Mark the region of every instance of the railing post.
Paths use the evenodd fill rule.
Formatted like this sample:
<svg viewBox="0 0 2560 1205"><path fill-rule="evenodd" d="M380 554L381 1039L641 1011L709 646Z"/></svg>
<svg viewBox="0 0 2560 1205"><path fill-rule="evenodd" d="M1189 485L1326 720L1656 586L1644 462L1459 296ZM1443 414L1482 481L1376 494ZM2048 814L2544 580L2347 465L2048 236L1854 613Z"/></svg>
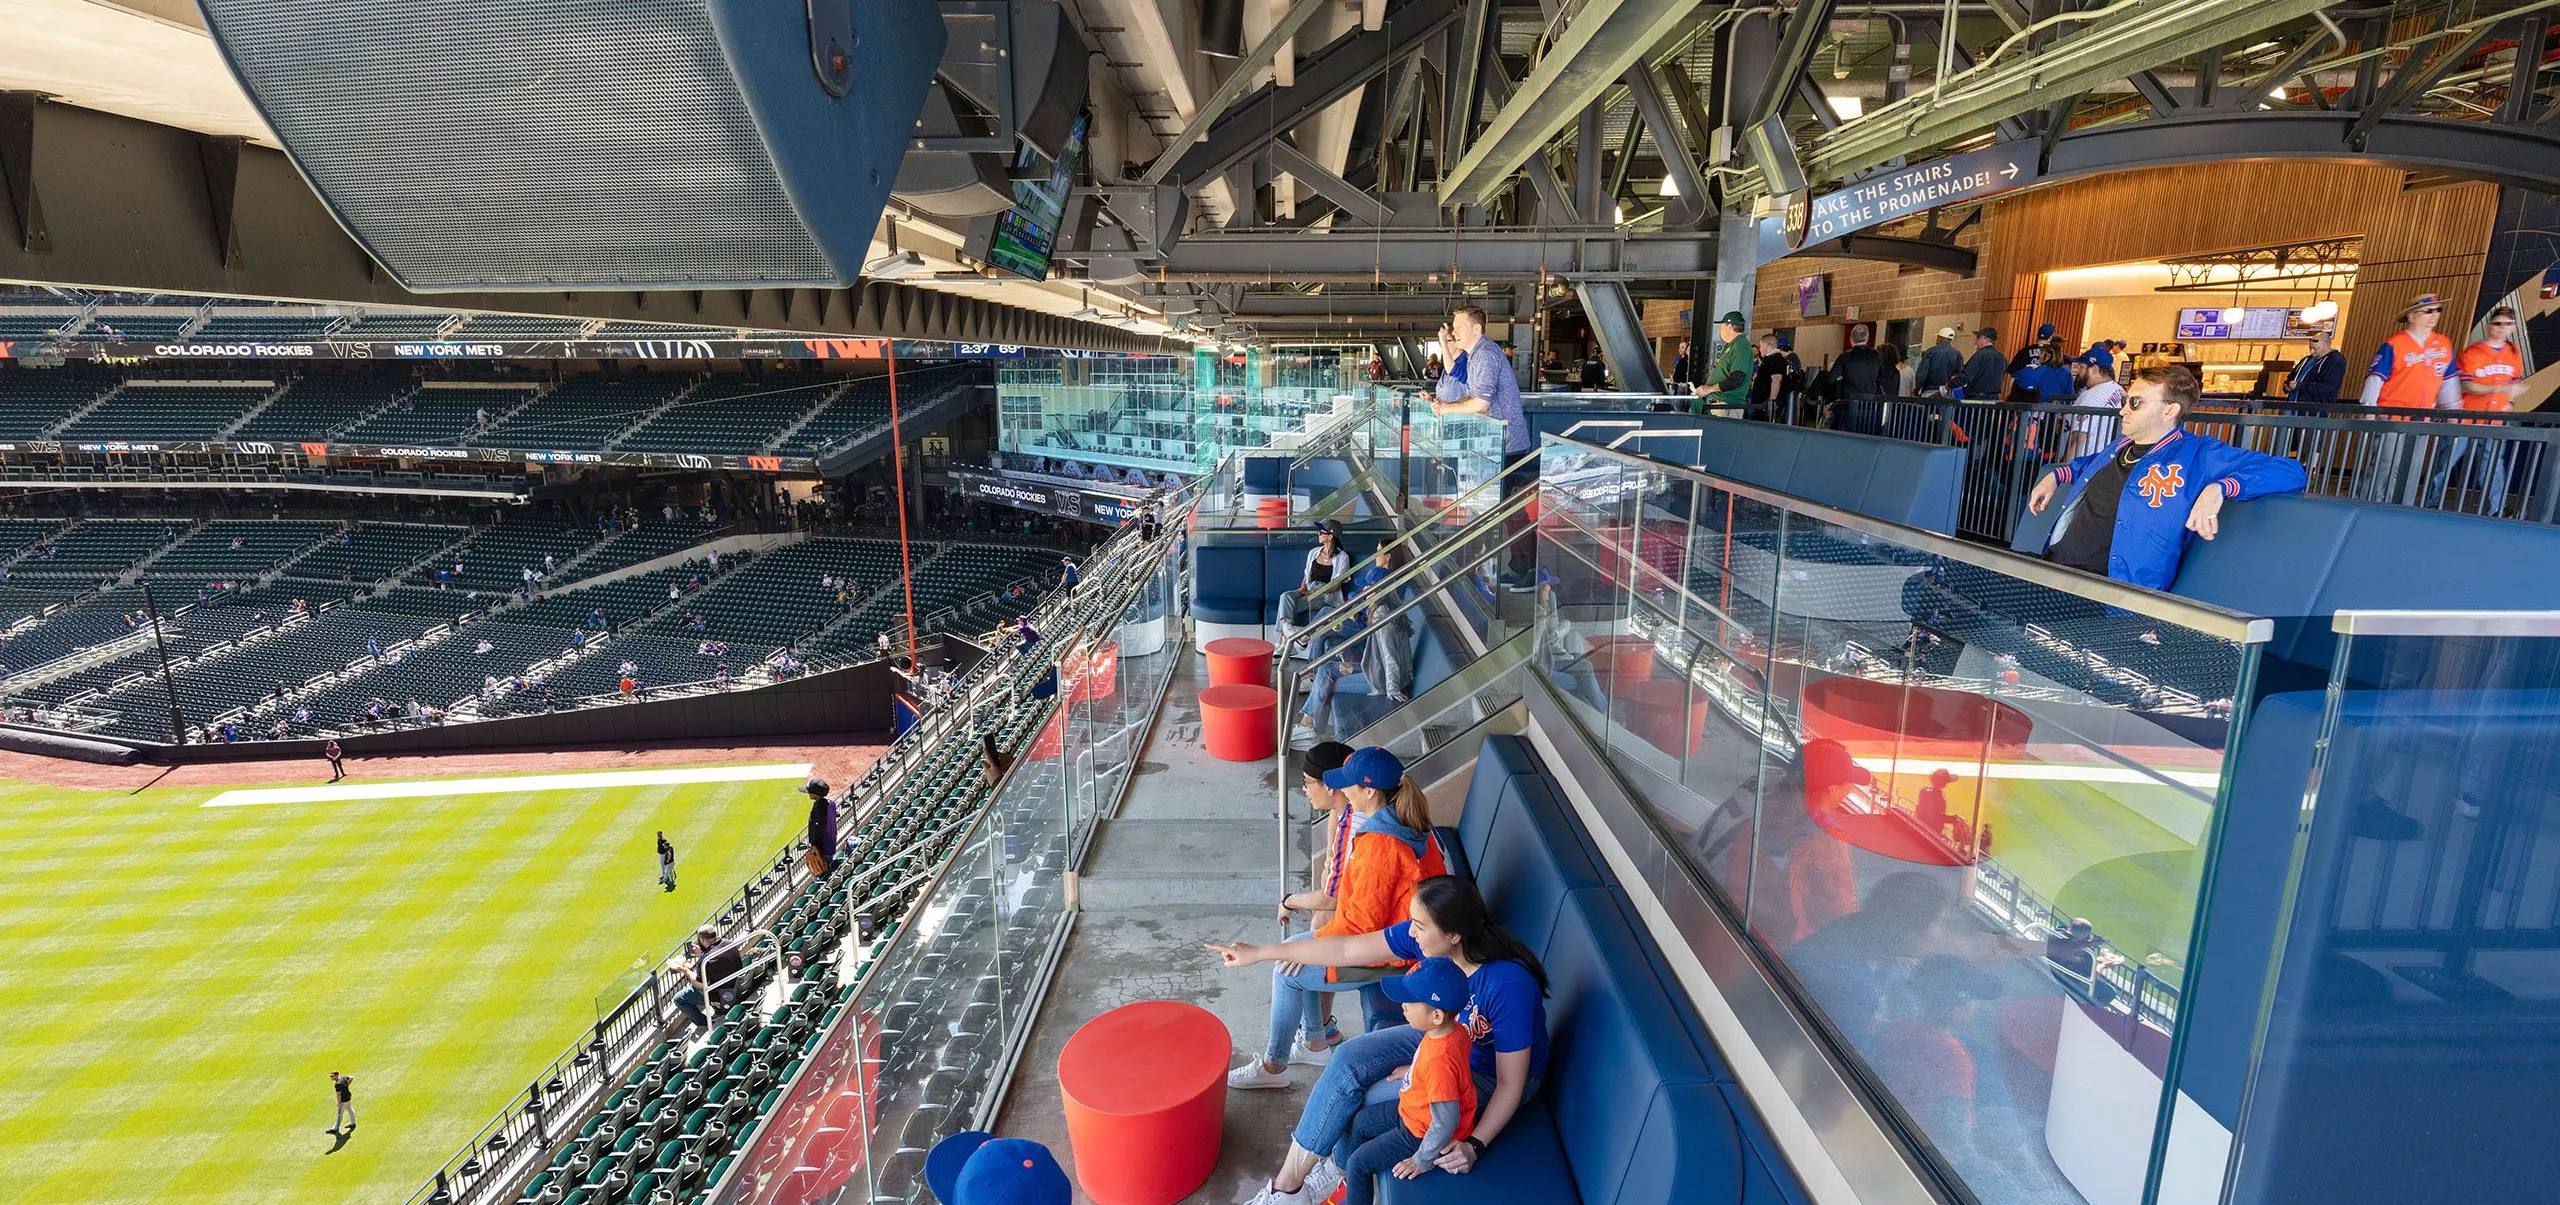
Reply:
<svg viewBox="0 0 2560 1205"><path fill-rule="evenodd" d="M545 1109L541 1082L537 1080L528 1085L526 1111L532 1123L538 1148L548 1150L549 1142L544 1116Z"/></svg>

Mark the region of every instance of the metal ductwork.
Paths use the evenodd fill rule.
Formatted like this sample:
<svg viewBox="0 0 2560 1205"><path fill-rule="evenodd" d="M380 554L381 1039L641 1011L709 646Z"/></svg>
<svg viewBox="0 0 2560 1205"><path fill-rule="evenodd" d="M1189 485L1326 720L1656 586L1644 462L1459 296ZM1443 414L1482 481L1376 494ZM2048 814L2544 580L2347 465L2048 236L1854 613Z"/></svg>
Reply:
<svg viewBox="0 0 2560 1205"><path fill-rule="evenodd" d="M377 0L201 0L207 27L243 87L333 216L403 286L414 291L840 287L856 281L945 41L944 22L931 6L820 0L786 6L743 0Z"/></svg>

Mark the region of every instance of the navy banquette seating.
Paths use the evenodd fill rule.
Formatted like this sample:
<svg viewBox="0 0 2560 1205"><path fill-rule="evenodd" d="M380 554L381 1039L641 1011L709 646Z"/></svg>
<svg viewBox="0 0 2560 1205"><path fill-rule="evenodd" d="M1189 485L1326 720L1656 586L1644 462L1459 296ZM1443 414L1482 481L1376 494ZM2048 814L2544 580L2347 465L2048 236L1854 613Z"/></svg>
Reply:
<svg viewBox="0 0 2560 1205"><path fill-rule="evenodd" d="M1528 746L1515 736L1485 739L1458 826L1437 832L1454 871L1476 879L1497 919L1536 951L1549 975L1550 1063L1542 1087L1469 1177L1429 1175L1410 1181L1381 1179L1381 1200L1399 1205L1451 1205L1491 1201L1602 1205L1802 1205L1806 1199L1617 885Z"/></svg>

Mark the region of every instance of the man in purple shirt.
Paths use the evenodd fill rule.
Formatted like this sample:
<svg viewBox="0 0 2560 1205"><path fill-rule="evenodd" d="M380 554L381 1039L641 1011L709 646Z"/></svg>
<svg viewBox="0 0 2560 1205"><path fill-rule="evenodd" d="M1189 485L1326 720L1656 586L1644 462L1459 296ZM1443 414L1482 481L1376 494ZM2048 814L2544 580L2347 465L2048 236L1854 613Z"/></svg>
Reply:
<svg viewBox="0 0 2560 1205"><path fill-rule="evenodd" d="M1505 502L1536 486L1538 437L1523 409L1516 374L1505 350L1484 336L1485 311L1477 305L1458 306L1451 322L1438 332L1442 349L1461 367L1443 376L1437 383L1432 405L1435 415L1476 414L1499 420L1504 426L1502 496ZM1525 511L1505 524L1510 558L1501 582L1506 590L1523 593L1533 588L1536 559L1534 522Z"/></svg>

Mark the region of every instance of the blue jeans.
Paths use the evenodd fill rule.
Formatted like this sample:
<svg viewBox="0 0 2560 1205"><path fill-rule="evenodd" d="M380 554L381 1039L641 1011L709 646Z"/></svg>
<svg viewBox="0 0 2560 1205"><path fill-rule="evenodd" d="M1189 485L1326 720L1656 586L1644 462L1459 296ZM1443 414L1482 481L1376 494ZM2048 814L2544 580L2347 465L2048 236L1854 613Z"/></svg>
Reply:
<svg viewBox="0 0 2560 1205"><path fill-rule="evenodd" d="M1358 693L1371 693L1365 675L1357 672L1346 672L1338 659L1328 659L1319 667L1302 713L1318 740L1337 739L1332 731L1332 705L1338 691L1346 688Z"/></svg>
<svg viewBox="0 0 2560 1205"><path fill-rule="evenodd" d="M1375 1178L1391 1174L1394 1165L1416 1154L1421 1140L1406 1128L1394 1098L1385 1102L1366 1105L1354 1117L1346 1145L1352 1145L1347 1160L1337 1159L1337 1166L1345 1173L1343 1205L1371 1205L1376 1195Z"/></svg>
<svg viewBox="0 0 2560 1205"><path fill-rule="evenodd" d="M1275 965L1269 1032L1264 1059L1269 1063L1285 1064L1290 1056L1292 1041L1302 1034L1310 1040L1324 1036L1324 994L1359 991L1372 1028L1379 1028L1377 1006L1370 1004L1372 996L1400 1019L1400 1013L1373 984L1326 981L1326 967L1306 966L1293 973L1285 973ZM1286 939L1284 943L1306 940L1314 934L1301 932Z"/></svg>
<svg viewBox="0 0 2560 1205"><path fill-rule="evenodd" d="M1370 1032L1339 1045L1313 1086L1291 1137L1300 1148L1334 1157L1337 1167L1345 1167L1355 1145L1352 1140L1353 1122L1370 1087L1384 1083L1393 1088L1389 1078L1396 1069L1411 1063L1423 1033L1406 1024Z"/></svg>
<svg viewBox="0 0 2560 1205"><path fill-rule="evenodd" d="M696 1025L708 1030L709 1026L706 996L701 988L688 985L675 994L674 1002L680 1011Z"/></svg>
<svg viewBox="0 0 2560 1205"><path fill-rule="evenodd" d="M1338 1168L1347 1169L1358 1144L1354 1137L1354 1122L1364 1109L1383 1104L1393 1107L1400 1085L1391 1077L1396 1070L1411 1063L1423 1033L1405 1024L1391 1028L1375 1029L1338 1046L1310 1092L1291 1138L1299 1148L1332 1158ZM1491 1103L1495 1087L1492 1076L1474 1074L1480 1110ZM1541 1081L1532 1078L1524 1087L1522 1104L1534 1098Z"/></svg>

